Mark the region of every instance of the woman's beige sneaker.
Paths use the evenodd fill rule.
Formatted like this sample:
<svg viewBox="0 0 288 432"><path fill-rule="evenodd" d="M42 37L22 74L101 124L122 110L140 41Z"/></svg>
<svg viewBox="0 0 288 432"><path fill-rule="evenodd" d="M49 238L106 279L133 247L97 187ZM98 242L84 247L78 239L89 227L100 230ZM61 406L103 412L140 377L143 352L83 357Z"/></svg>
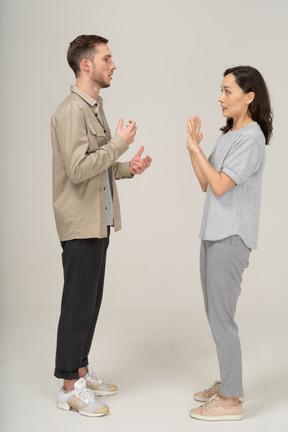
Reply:
<svg viewBox="0 0 288 432"><path fill-rule="evenodd" d="M194 399L197 401L202 402L207 402L213 396L217 394L219 394L220 390L221 382L219 381L215 381L209 388L203 391L195 393L194 395ZM243 403L244 401L244 396L243 396L238 399Z"/></svg>
<svg viewBox="0 0 288 432"><path fill-rule="evenodd" d="M101 416L106 415L109 411L109 407L101 402L98 402L92 390L86 388L86 381L82 378L81 378L75 382L74 387L74 391L66 392L63 387L60 391L58 399L57 407L64 410L68 411L71 409L79 412L79 414L92 417Z"/></svg>
<svg viewBox="0 0 288 432"><path fill-rule="evenodd" d="M197 408L191 409L190 414L191 417L197 419L207 421L228 421L241 420L243 417L243 409L241 401L235 407L230 407L224 406L221 402L219 395L214 395L211 399L204 404Z"/></svg>

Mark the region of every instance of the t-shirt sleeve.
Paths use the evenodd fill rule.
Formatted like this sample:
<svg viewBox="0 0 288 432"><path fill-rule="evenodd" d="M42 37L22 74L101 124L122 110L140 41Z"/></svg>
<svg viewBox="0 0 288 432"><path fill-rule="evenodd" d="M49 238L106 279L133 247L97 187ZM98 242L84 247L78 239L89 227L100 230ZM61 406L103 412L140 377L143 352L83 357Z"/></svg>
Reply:
<svg viewBox="0 0 288 432"><path fill-rule="evenodd" d="M245 137L241 137L237 143L232 147L224 161L222 171L234 180L237 185L244 183L247 179L258 171L260 167L262 161L262 157L259 150L257 142L255 138L251 136L247 136Z"/></svg>

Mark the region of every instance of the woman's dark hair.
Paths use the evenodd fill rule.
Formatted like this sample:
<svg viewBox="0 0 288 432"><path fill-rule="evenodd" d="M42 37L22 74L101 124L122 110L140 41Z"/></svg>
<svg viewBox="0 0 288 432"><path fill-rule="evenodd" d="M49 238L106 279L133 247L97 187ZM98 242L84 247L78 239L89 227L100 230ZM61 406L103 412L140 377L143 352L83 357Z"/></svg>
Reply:
<svg viewBox="0 0 288 432"><path fill-rule="evenodd" d="M224 77L229 74L233 74L235 76L237 85L242 89L244 93L254 92L255 96L253 101L249 105L249 110L253 120L258 123L265 137L266 144L268 144L272 135L273 125L272 126L273 116L270 101L269 93L265 82L262 76L258 70L250 66L237 66L226 70L223 75ZM223 128L219 129L225 133L233 127L233 118L227 118L226 124Z"/></svg>
<svg viewBox="0 0 288 432"><path fill-rule="evenodd" d="M75 74L76 78L77 78L80 72L80 63L84 57L85 59L93 60L94 55L96 51L96 46L102 43L107 44L108 40L107 39L97 35L80 35L70 43L67 54L67 60L69 65L72 69Z"/></svg>

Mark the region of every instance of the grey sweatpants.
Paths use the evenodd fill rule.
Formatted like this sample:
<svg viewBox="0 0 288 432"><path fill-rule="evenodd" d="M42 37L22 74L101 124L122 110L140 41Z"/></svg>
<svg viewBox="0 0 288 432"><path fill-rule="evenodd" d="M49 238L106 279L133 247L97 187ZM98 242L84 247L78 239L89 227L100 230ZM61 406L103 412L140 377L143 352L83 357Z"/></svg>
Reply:
<svg viewBox="0 0 288 432"><path fill-rule="evenodd" d="M242 276L245 268L249 266L249 257L251 249L247 248L239 236L232 236L219 241L201 241L200 260L200 272L206 313L211 329L216 346L220 371L221 387L220 394L224 397L240 397L242 394L242 364L240 340L238 334L238 328L234 319L238 297L241 291Z"/></svg>

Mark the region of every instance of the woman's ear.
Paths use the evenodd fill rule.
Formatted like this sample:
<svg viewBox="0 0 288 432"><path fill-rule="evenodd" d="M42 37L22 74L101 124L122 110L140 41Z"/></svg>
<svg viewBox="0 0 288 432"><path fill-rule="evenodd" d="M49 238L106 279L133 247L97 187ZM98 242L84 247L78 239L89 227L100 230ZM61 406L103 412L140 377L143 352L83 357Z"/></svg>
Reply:
<svg viewBox="0 0 288 432"><path fill-rule="evenodd" d="M254 92L250 92L246 94L246 99L248 104L251 104L253 101L255 97L255 93Z"/></svg>

